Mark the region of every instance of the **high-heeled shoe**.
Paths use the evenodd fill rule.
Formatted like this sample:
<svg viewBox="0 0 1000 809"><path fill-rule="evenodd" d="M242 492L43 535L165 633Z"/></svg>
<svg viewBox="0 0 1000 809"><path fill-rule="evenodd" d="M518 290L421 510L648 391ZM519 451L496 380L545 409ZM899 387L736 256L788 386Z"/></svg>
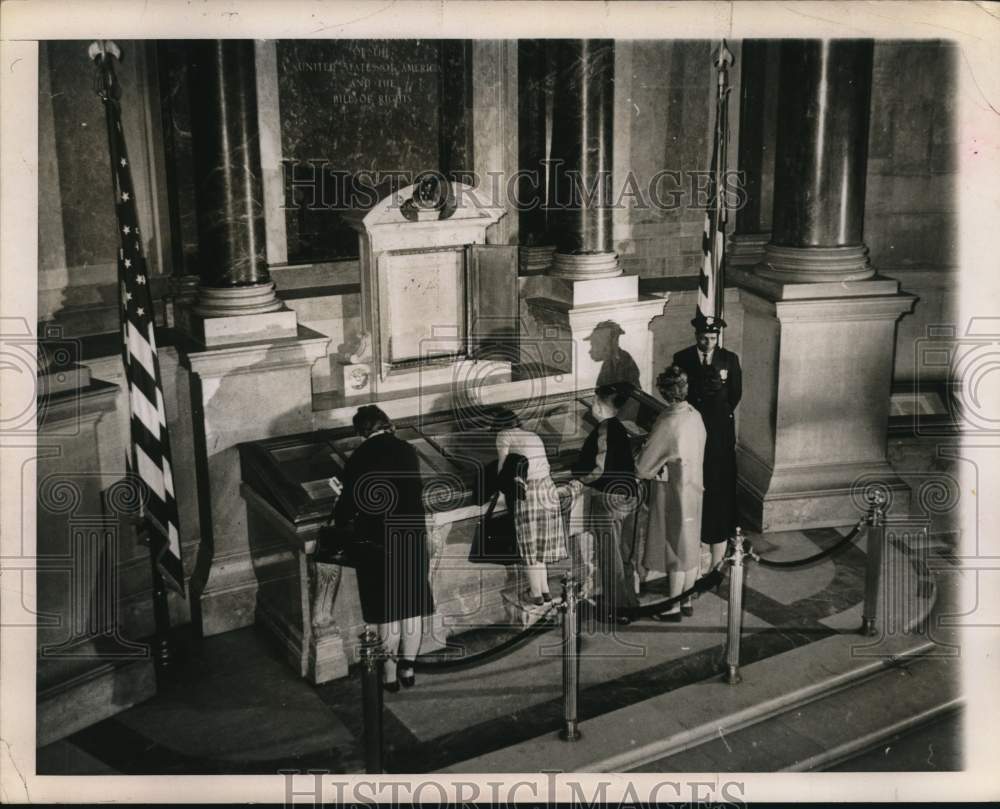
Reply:
<svg viewBox="0 0 1000 809"><path fill-rule="evenodd" d="M401 673L398 674L398 682L405 688L412 688L415 684L415 674L414 670L415 662L414 660L399 660L399 668L400 672L404 670L410 671L410 674L405 676Z"/></svg>
<svg viewBox="0 0 1000 809"><path fill-rule="evenodd" d="M660 622L679 623L682 619L682 614L680 610L676 612L663 612L655 614L651 617L655 620Z"/></svg>
<svg viewBox="0 0 1000 809"><path fill-rule="evenodd" d="M689 602L685 602L687 603L682 603L680 608L681 614L685 617L692 617L694 613L693 605Z"/></svg>
<svg viewBox="0 0 1000 809"><path fill-rule="evenodd" d="M384 681L383 680L381 684L384 691L391 693L395 693L399 692L400 688L400 680L390 681L391 682Z"/></svg>

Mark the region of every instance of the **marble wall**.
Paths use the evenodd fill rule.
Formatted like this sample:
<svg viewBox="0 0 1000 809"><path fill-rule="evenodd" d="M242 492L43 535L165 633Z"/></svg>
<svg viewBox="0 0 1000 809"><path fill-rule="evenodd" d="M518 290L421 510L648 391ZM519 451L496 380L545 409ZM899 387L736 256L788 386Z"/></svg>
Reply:
<svg viewBox="0 0 1000 809"><path fill-rule="evenodd" d="M924 364L921 349L930 327L955 323L959 288L957 228L957 91L958 49L942 41L908 42L880 42L875 46L865 216L865 239L878 272L900 280L903 289L920 297L912 313L901 318L897 329L894 378L897 383L944 381L947 367Z"/></svg>
<svg viewBox="0 0 1000 809"><path fill-rule="evenodd" d="M39 43L39 264L38 268L39 320L56 320L70 336L106 333L117 329L119 312L116 260L118 244L104 107L94 90L94 69L87 58L88 41L53 41ZM122 123L126 139L154 299L162 297L170 237L161 173L163 168L154 155L161 149L159 108L150 101L160 96L146 43L122 41L122 59L117 71L121 87Z"/></svg>
<svg viewBox="0 0 1000 809"><path fill-rule="evenodd" d="M711 68L713 42L706 41L666 40L616 41L615 88L615 188L631 191L632 185L626 186L628 172L645 199L642 205L627 196L621 199L615 219L615 244L625 272L645 278L697 274L701 259L701 242L704 214L692 197L692 182L698 182L696 173L709 170L712 145L711 130L714 119L715 77Z"/></svg>

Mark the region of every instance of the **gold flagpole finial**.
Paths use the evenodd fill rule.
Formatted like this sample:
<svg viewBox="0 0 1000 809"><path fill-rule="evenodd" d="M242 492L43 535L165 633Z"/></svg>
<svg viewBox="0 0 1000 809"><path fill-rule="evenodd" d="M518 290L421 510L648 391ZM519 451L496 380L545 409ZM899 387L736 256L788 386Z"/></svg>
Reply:
<svg viewBox="0 0 1000 809"><path fill-rule="evenodd" d="M91 61L102 60L109 54L121 62L121 50L113 40L95 40L88 46L88 57Z"/></svg>
<svg viewBox="0 0 1000 809"><path fill-rule="evenodd" d="M121 61L121 50L113 40L95 40L88 48L88 58L94 63L96 71L95 80L95 92L105 101L118 98L120 93L114 69L114 60ZM113 60L108 58L113 56Z"/></svg>
<svg viewBox="0 0 1000 809"><path fill-rule="evenodd" d="M724 39L722 41L714 59L714 64L717 69L727 69L734 64L734 56L728 48Z"/></svg>

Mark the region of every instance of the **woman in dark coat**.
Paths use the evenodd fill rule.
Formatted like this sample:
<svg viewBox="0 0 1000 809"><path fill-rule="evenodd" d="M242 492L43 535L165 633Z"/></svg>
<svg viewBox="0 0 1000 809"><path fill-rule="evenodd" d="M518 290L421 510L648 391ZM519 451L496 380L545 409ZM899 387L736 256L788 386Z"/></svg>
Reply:
<svg viewBox="0 0 1000 809"><path fill-rule="evenodd" d="M609 385L596 388L591 412L598 424L585 440L573 469L574 477L590 489L586 517L586 528L594 538L603 609L608 617L623 625L631 622L625 613L638 605L633 583L631 542L638 499L638 486L629 434L617 416L628 396L615 387ZM622 543L625 536L630 541Z"/></svg>
<svg viewBox="0 0 1000 809"><path fill-rule="evenodd" d="M351 455L344 470L343 489L335 508L335 522L341 526L353 520L357 537L368 542L357 556L356 567L362 611L365 622L379 625L381 638L388 656L384 670L385 686L391 692L414 684L414 660L419 651L422 634L422 617L431 615L434 609L429 577L429 562L426 544L426 516L422 498L423 490L417 454L412 445L394 436L394 428L386 413L370 404L359 409L353 419L354 428L365 440Z"/></svg>

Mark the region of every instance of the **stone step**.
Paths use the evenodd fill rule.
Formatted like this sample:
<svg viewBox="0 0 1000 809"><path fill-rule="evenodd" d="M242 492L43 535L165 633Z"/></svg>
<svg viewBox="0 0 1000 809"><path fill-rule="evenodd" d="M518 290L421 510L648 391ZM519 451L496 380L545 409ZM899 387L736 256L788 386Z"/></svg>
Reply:
<svg viewBox="0 0 1000 809"><path fill-rule="evenodd" d="M916 600L902 613L909 619L896 624L897 629L873 638L846 631L743 666L739 683L731 686L721 674L582 721L578 726L583 736L572 744L561 741L555 731L450 766L446 772L539 772L539 764L565 772L688 771L747 770L762 741L785 748L785 756L759 762L758 771L828 767L856 751L961 704L957 653L960 649L958 629L940 616L955 615L959 586L954 576L942 575L933 601ZM733 737L746 740L746 759L727 766ZM701 762L681 763L681 757L701 747ZM847 720L844 711L856 703L855 713ZM878 627L894 626L883 617Z"/></svg>
<svg viewBox="0 0 1000 809"><path fill-rule="evenodd" d="M621 772L639 770L667 758L794 709L883 672L886 668L916 658L937 648L933 642L914 636L887 637L878 654L865 658L851 653L861 638L847 634L834 636L743 667L741 684L729 686L721 675L671 691L579 723L583 738L571 744L562 742L554 732L450 766L445 772L538 772L539 761L566 772Z"/></svg>
<svg viewBox="0 0 1000 809"><path fill-rule="evenodd" d="M738 772L814 771L829 768L879 744L959 708L963 703L958 684L957 657L919 657L884 669L864 679L848 683L817 698L772 714L742 729L636 767L633 771Z"/></svg>

